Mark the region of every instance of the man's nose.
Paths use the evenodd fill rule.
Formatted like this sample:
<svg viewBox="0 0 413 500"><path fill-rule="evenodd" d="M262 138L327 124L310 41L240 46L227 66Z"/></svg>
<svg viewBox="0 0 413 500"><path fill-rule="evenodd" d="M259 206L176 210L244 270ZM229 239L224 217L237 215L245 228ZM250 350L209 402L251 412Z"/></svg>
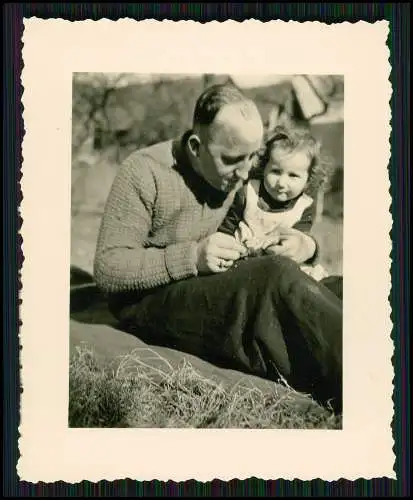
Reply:
<svg viewBox="0 0 413 500"><path fill-rule="evenodd" d="M249 173L252 167L252 162L247 160L248 161L243 162L236 170L236 174L238 178L244 181L248 179Z"/></svg>
<svg viewBox="0 0 413 500"><path fill-rule="evenodd" d="M248 179L250 167L249 169L248 166L245 166L242 168L237 169L236 174L238 178L244 181Z"/></svg>

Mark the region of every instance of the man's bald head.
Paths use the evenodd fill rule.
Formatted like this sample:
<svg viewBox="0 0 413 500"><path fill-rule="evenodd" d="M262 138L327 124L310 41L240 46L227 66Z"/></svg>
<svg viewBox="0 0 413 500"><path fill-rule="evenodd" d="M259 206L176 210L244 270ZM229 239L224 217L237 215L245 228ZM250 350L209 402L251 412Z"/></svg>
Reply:
<svg viewBox="0 0 413 500"><path fill-rule="evenodd" d="M219 84L211 86L204 90L197 100L194 111L193 120L193 127L209 125L214 121L217 114L225 105L243 102L247 101L247 98L239 88L232 84Z"/></svg>
<svg viewBox="0 0 413 500"><path fill-rule="evenodd" d="M232 147L239 141L248 142L257 140L257 137L263 135L263 126L261 117L254 102L250 99L238 88L232 84L219 84L210 87L205 90L198 99L195 107L193 119L193 130L202 136L208 142L213 142L226 143L227 147Z"/></svg>
<svg viewBox="0 0 413 500"><path fill-rule="evenodd" d="M236 147L241 144L247 144L254 143L261 140L263 136L263 125L261 117L254 103L249 100L226 105L216 114L215 119L206 129L204 132L209 143L218 143L229 148Z"/></svg>
<svg viewBox="0 0 413 500"><path fill-rule="evenodd" d="M241 181L245 180L260 148L263 137L263 125L261 117L254 102L246 97L238 88L232 85L225 84L210 87L200 96L195 107L192 134L188 139L187 146L189 157L194 168L208 183L222 191L228 191L238 186Z"/></svg>

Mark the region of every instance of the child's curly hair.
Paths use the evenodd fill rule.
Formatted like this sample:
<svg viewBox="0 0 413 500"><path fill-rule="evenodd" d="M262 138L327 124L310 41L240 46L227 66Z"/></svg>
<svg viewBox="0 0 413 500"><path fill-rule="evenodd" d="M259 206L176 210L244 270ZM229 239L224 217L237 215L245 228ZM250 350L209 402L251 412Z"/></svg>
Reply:
<svg viewBox="0 0 413 500"><path fill-rule="evenodd" d="M321 143L311 133L307 128L294 126L294 127L277 126L268 134L264 137L264 145L258 157L256 165L253 170L252 175L255 178L262 178L264 170L270 159L272 151L276 148L287 152L302 151L306 152L310 158L309 176L305 192L314 193L319 189L324 188L329 179L330 171L330 164L328 160L321 155Z"/></svg>

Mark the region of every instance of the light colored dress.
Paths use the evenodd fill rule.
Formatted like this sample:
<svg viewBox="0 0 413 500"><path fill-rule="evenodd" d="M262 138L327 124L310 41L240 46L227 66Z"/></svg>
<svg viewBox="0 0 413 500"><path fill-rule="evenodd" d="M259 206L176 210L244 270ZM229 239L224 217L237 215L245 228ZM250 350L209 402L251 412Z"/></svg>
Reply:
<svg viewBox="0 0 413 500"><path fill-rule="evenodd" d="M252 180L246 186L246 205L244 210L243 219L239 224L234 235L237 240L246 246L251 254L257 254L261 252L269 238L277 237L283 229L290 229L301 220L304 211L313 204L313 199L305 193L302 194L292 208L276 212L270 212L262 209L258 206L260 181L258 180ZM318 281L328 276L326 270L319 264L314 266L308 265L302 265L301 269Z"/></svg>

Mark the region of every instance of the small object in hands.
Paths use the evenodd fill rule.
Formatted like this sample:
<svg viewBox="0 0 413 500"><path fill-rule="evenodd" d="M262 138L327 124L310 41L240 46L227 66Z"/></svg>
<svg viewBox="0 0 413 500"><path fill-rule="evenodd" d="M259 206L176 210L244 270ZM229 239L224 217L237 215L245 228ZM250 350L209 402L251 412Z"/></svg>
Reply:
<svg viewBox="0 0 413 500"><path fill-rule="evenodd" d="M247 251L246 254L245 258L262 255L263 253L262 245L262 241L260 239L256 238L252 238L250 239L244 240L243 243Z"/></svg>
<svg viewBox="0 0 413 500"><path fill-rule="evenodd" d="M273 230L259 237L258 236L246 239L243 242L247 250L249 257L256 256L260 256L265 254L265 251L268 246L278 244L280 240L280 235L279 231Z"/></svg>

